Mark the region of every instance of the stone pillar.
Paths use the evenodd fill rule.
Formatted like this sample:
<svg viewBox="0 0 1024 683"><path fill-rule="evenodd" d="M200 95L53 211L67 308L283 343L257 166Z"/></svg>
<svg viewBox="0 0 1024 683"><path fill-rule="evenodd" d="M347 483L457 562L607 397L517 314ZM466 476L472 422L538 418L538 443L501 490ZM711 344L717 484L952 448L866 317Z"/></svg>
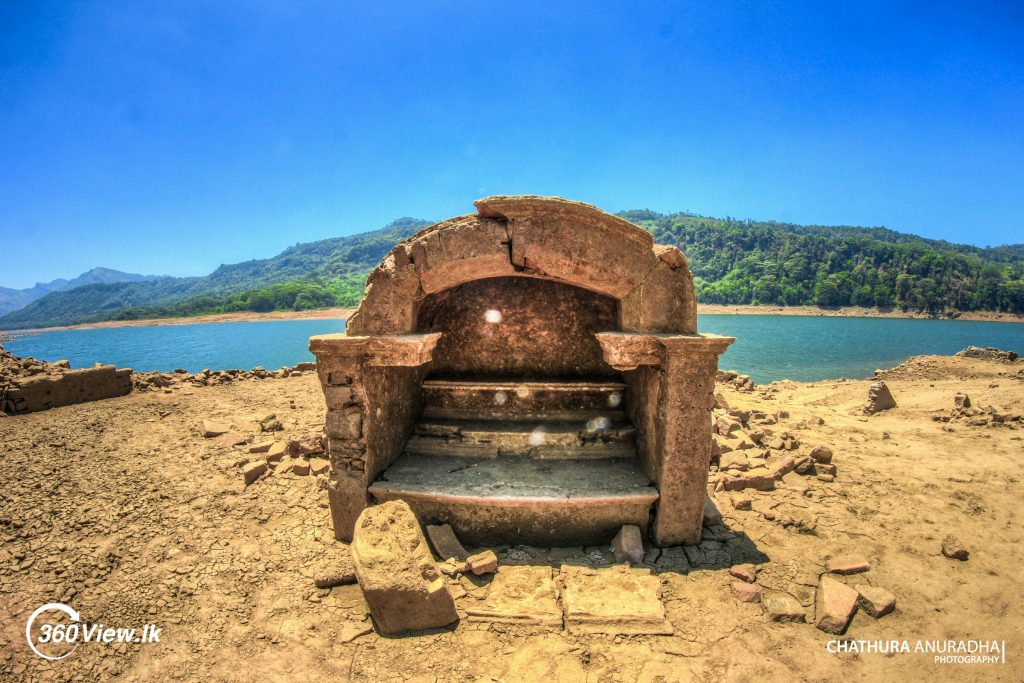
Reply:
<svg viewBox="0 0 1024 683"><path fill-rule="evenodd" d="M317 358L318 374L327 405L325 431L331 468L328 486L328 495L335 538L351 542L356 518L370 504L367 488L401 452L422 409L421 383L441 333L379 336L350 336L342 333L310 337L310 350Z"/></svg>
<svg viewBox="0 0 1024 683"><path fill-rule="evenodd" d="M597 333L606 361L613 367L626 373L628 411L638 431L638 448L648 473L658 487L659 497L651 533L655 544L661 546L696 543L700 538L708 472L711 455L711 412L718 357L735 339L713 335L614 333Z"/></svg>

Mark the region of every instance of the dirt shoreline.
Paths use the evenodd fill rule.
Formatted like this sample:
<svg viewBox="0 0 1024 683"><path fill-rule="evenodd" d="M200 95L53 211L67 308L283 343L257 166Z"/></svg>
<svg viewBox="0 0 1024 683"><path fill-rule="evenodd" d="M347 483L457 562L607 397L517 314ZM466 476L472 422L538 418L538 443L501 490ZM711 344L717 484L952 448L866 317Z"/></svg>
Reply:
<svg viewBox="0 0 1024 683"><path fill-rule="evenodd" d="M17 335L65 330L159 326L234 322L255 322L285 320L328 319L347 319L355 309L337 307L335 308L294 311L255 312L249 311L213 314L189 317L144 319L119 321L104 321L66 326L12 330L0 330L0 335L13 336Z"/></svg>
<svg viewBox="0 0 1024 683"><path fill-rule="evenodd" d="M64 326L18 330L0 330L0 334L9 336L63 330L195 324L230 322L247 322L318 319L346 319L356 309L338 307L301 311L291 311L257 312L247 311L178 318L163 318L117 321L105 321ZM811 306L741 305L699 304L697 313L712 315L780 315L799 316L928 319L937 317L926 314L897 311L881 311L872 308L854 307L828 309ZM960 312L956 320L968 321L1024 323L1024 314L1005 313L988 311Z"/></svg>
<svg viewBox="0 0 1024 683"><path fill-rule="evenodd" d="M776 315L832 317L902 318L907 319L953 319L965 321L1024 323L1024 315L1020 314L983 311L960 312L956 318L948 318L944 316L935 316L922 313L895 311L881 311L877 309L861 307L823 308L812 306L743 305L742 305L698 304L698 314L763 315Z"/></svg>

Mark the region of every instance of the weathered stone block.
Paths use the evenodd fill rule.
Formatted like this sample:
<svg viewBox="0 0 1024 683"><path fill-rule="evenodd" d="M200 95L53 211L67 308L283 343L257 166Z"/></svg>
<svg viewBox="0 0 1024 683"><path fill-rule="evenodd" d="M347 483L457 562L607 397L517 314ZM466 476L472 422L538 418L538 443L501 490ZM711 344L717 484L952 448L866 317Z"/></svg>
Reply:
<svg viewBox="0 0 1024 683"><path fill-rule="evenodd" d="M263 474L268 470L268 462L264 460L260 460L243 465L241 469L245 485L248 486L253 483Z"/></svg>
<svg viewBox="0 0 1024 683"><path fill-rule="evenodd" d="M613 540L611 546L616 562L637 565L643 561L644 551L640 527L634 525L624 525Z"/></svg>
<svg viewBox="0 0 1024 683"><path fill-rule="evenodd" d="M358 439L362 433L362 424L363 420L362 411L357 405L346 408L328 410L325 430L328 437L344 439Z"/></svg>
<svg viewBox="0 0 1024 683"><path fill-rule="evenodd" d="M865 612L876 619L884 616L892 612L896 606L896 596L889 591L880 587L864 585L858 585L854 587L858 594L858 607Z"/></svg>
<svg viewBox="0 0 1024 683"><path fill-rule="evenodd" d="M442 627L459 620L454 601L446 586L445 580L435 565L416 517L404 501L391 501L364 510L357 521L351 548L354 568L365 599L381 632L387 634L395 634L407 631Z"/></svg>
<svg viewBox="0 0 1024 683"><path fill-rule="evenodd" d="M828 633L839 634L844 632L857 606L858 595L857 591L838 581L827 576L822 576L816 593L815 612L815 619L817 628Z"/></svg>

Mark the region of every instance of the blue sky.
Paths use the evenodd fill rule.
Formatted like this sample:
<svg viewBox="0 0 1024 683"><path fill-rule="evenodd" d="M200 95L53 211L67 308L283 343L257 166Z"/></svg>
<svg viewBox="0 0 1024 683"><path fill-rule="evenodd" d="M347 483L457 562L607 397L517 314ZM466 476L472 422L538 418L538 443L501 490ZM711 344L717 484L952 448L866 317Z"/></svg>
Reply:
<svg viewBox="0 0 1024 683"><path fill-rule="evenodd" d="M213 3L0 3L0 240L4 254L0 285L22 287L100 265L136 272L197 276L223 263L273 255L289 244L373 229L401 215L437 219L471 211L474 199L491 193L555 194L591 202L611 211L638 208L813 223L874 225L981 245L1024 241L1024 4L979 2L779 3L702 2L376 3L220 2Z"/></svg>

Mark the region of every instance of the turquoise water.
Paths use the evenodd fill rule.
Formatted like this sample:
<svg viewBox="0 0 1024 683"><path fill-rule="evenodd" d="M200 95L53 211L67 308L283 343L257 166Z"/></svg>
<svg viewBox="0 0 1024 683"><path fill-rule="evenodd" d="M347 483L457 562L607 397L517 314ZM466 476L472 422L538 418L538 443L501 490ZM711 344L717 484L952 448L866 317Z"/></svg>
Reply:
<svg viewBox="0 0 1024 683"><path fill-rule="evenodd" d="M785 378L808 381L840 377L865 378L876 369L891 367L916 354L951 354L971 344L1024 352L1024 324L900 319L776 316L702 315L698 323L700 331L737 337L737 341L722 358L719 366L750 374L759 384ZM141 371L184 369L190 371L261 367L272 369L314 359L307 349L310 335L342 331L345 323L340 320L298 320L288 321L240 322L56 331L16 337L3 344L18 356L30 356L51 361L68 358L73 367L87 367L98 361Z"/></svg>

